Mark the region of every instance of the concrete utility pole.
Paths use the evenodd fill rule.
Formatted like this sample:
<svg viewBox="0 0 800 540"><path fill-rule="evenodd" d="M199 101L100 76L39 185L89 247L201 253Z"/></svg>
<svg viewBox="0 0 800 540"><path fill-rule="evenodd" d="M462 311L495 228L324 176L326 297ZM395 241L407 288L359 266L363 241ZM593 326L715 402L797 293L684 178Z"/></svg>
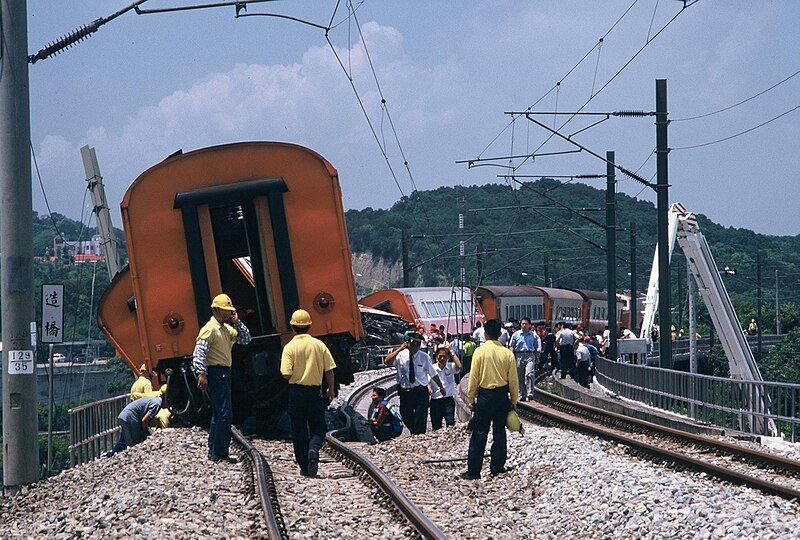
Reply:
<svg viewBox="0 0 800 540"><path fill-rule="evenodd" d="M616 258L616 224L615 201L615 151L606 151L607 168L606 177L607 181L606 198L606 225L607 281L607 317L609 329L609 346L605 356L612 360L617 360L617 340L616 285L617 281L616 276L617 263Z"/></svg>
<svg viewBox="0 0 800 540"><path fill-rule="evenodd" d="M778 271L776 268L775 273L775 302L776 330L776 334L781 335L780 307L779 302L779 290Z"/></svg>
<svg viewBox="0 0 800 540"><path fill-rule="evenodd" d="M638 304L637 277L637 259L636 255L637 247L637 234L636 223L632 220L630 223L630 272L631 276L630 281L631 296L630 311L631 312L630 329L633 334L638 335L638 317L639 313Z"/></svg>
<svg viewBox="0 0 800 540"><path fill-rule="evenodd" d="M403 288L407 288L410 287L409 270L408 237L407 232L405 228L402 231L401 241L402 257Z"/></svg>
<svg viewBox="0 0 800 540"><path fill-rule="evenodd" d="M696 374L698 370L697 359L697 321L696 317L697 287L694 277L691 272L690 265L687 264L688 307L689 315L689 370L691 374ZM689 403L689 416L695 419L695 403Z"/></svg>
<svg viewBox="0 0 800 540"><path fill-rule="evenodd" d="M3 482L10 488L37 481L39 477L37 399L37 387L30 326L34 318L31 175L27 21L26 1L0 0L0 19L2 23L2 61L0 65L0 209L0 293L2 300L0 319L2 324Z"/></svg>
<svg viewBox="0 0 800 540"><path fill-rule="evenodd" d="M763 305L762 288L762 272L761 253L758 249L756 254L757 270L757 351L760 356L763 352L762 343L762 336L763 316L762 309Z"/></svg>
<svg viewBox="0 0 800 540"><path fill-rule="evenodd" d="M673 365L672 359L671 326L671 291L669 257L668 215L669 210L668 177L668 119L667 96L667 81L663 79L656 79L656 118L657 210L657 228L659 283L659 365L663 368L671 369Z"/></svg>
<svg viewBox="0 0 800 540"><path fill-rule="evenodd" d="M103 182L96 155L95 150L87 145L81 148L81 154L86 176L86 180L92 197L94 211L97 217L97 224L110 281L119 272L121 264L119 247L113 227L109 209L105 195Z"/></svg>

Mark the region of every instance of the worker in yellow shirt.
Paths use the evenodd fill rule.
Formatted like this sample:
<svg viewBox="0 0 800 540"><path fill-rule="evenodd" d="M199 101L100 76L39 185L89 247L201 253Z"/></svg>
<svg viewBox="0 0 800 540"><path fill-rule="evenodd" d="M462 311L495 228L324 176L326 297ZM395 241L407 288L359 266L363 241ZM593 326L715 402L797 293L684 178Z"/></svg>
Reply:
<svg viewBox="0 0 800 540"><path fill-rule="evenodd" d="M293 313L290 323L295 335L283 350L281 360L281 373L289 382L289 413L295 458L303 476L316 476L318 471L319 453L326 432L325 409L327 405L334 397L334 377L333 370L336 366L332 356L326 345L308 333L312 324L311 318L308 312L299 308ZM322 400L321 389L323 375L327 384L327 403Z"/></svg>
<svg viewBox="0 0 800 540"><path fill-rule="evenodd" d="M132 385L130 391L130 399L133 401L141 397L146 397L142 395L153 391L152 385L146 365L142 364L139 369L139 377ZM139 397L134 397L135 395Z"/></svg>
<svg viewBox="0 0 800 540"><path fill-rule="evenodd" d="M507 416L511 409L515 408L519 395L519 384L514 353L498 342L501 332L501 322L494 318L483 325L486 336L485 344L477 348L473 356L467 391L467 404L473 410L472 429L468 453L468 470L461 474L461 478L469 480L479 479L490 425L492 426L493 440L491 451L490 473L493 477L506 471L507 446L505 429Z"/></svg>

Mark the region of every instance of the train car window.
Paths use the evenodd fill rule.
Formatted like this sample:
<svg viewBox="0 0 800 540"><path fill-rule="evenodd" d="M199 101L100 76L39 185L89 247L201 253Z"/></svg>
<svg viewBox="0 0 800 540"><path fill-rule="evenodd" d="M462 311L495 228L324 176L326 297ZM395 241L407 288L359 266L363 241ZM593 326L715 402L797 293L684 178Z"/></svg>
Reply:
<svg viewBox="0 0 800 540"><path fill-rule="evenodd" d="M442 301L436 301L435 303L440 316L446 316L447 312Z"/></svg>
<svg viewBox="0 0 800 540"><path fill-rule="evenodd" d="M427 306L427 302L421 302L421 306L424 312L426 317L430 317L431 316Z"/></svg>
<svg viewBox="0 0 800 540"><path fill-rule="evenodd" d="M454 314L453 305L450 300L447 300L443 302L446 310L447 315L451 315Z"/></svg>

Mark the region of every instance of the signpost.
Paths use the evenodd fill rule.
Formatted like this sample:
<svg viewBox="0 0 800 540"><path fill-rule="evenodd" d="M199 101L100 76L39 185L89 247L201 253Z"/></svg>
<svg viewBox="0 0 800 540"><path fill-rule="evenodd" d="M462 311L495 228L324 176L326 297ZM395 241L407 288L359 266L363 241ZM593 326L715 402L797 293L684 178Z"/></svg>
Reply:
<svg viewBox="0 0 800 540"><path fill-rule="evenodd" d="M48 425L47 448L47 475L52 472L52 423L54 408L54 394L53 390L54 384L54 370L53 343L63 343L63 333L64 284L42 284L42 343L49 343L49 370L48 393Z"/></svg>

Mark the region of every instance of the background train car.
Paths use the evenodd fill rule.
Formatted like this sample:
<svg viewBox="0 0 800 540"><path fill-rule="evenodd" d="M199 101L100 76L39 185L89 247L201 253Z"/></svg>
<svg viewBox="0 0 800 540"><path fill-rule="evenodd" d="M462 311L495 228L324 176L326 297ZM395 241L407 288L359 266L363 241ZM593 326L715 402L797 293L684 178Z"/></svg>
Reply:
<svg viewBox="0 0 800 540"><path fill-rule="evenodd" d="M474 301L470 288L432 287L422 287L420 288L402 288L388 289L372 293L360 299L361 304L397 314L409 323L418 320L424 324L426 331L432 324L445 326L447 334L471 332L476 321L484 322L484 315L479 305Z"/></svg>
<svg viewBox="0 0 800 540"><path fill-rule="evenodd" d="M324 341L337 361L336 378L341 383L352 382L349 345L362 336L361 318L356 300L338 173L332 165L313 151L296 145L271 142L250 142L211 147L169 157L141 174L126 191L121 207L130 266L115 277L100 303L97 322L121 355L134 369L142 363L159 374L157 383L170 382L167 400L174 409L187 415L200 409L195 382L189 366L199 328L209 320L211 299L220 292L229 294L253 337L250 346L235 346L232 373L235 424L253 423L252 429L266 435L285 429L286 382L279 374L280 349L292 336L288 321L293 311L301 306L311 313L314 323L310 332Z"/></svg>
<svg viewBox="0 0 800 540"><path fill-rule="evenodd" d="M582 312L582 320L585 327L592 334L601 334L608 324L608 293L604 291L596 291L575 289L574 291L581 295L584 300L584 304ZM624 300L616 299L616 319L618 327L624 324L623 318L623 309L625 305Z"/></svg>
<svg viewBox="0 0 800 540"><path fill-rule="evenodd" d="M539 289L532 286L520 285L516 286L481 286L476 289L476 297L486 317L495 318L506 321L512 318L519 321L522 317L529 317L533 323L545 320L546 295Z"/></svg>
<svg viewBox="0 0 800 540"><path fill-rule="evenodd" d="M572 324L579 324L583 322L583 315L584 297L580 294L572 290L546 287L536 287L545 294L546 300L546 305L545 318L551 325L560 322L566 322Z"/></svg>

